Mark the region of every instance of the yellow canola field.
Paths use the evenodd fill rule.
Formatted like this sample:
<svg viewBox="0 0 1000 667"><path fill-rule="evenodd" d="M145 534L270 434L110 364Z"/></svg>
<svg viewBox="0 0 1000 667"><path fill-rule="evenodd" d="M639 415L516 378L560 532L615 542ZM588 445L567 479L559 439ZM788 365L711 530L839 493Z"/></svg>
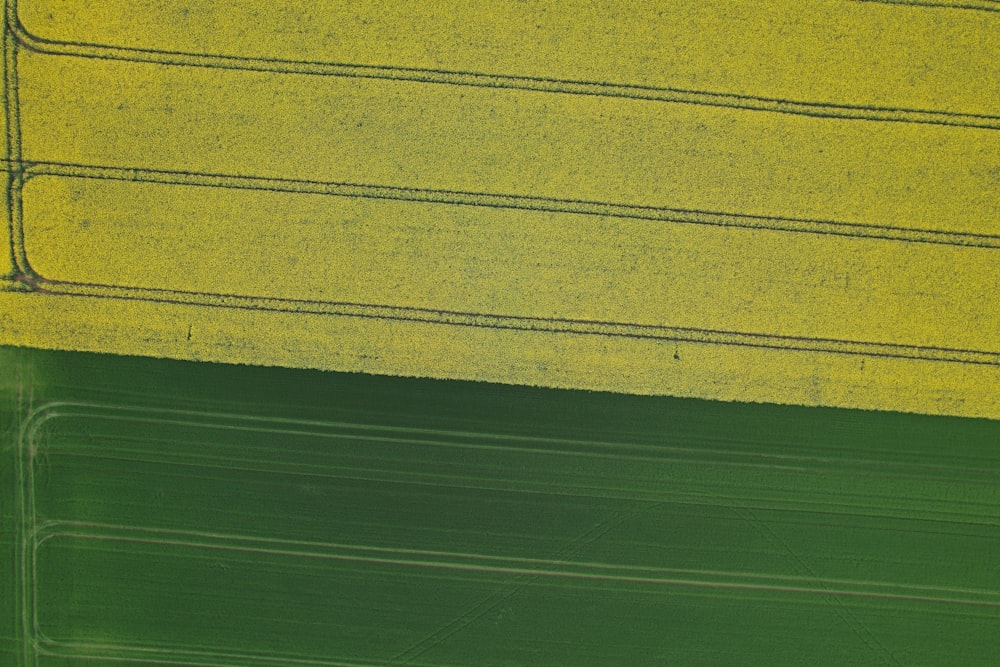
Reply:
<svg viewBox="0 0 1000 667"><path fill-rule="evenodd" d="M601 3L381 3L133 0L113 4L22 0L8 9L6 88L10 269L0 301L0 343L184 358L715 398L1000 417L1000 10L996 3L800 1Z"/></svg>

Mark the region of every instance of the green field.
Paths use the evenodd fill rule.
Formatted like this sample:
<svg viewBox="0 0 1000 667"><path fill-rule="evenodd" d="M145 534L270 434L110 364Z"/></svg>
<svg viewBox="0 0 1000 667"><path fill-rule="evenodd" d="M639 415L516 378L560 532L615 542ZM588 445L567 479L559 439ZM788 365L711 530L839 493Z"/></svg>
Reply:
<svg viewBox="0 0 1000 667"><path fill-rule="evenodd" d="M2 354L2 663L47 666L114 662L199 665L880 664L989 664L1000 651L1000 422L883 413L726 403L26 350L6 348Z"/></svg>

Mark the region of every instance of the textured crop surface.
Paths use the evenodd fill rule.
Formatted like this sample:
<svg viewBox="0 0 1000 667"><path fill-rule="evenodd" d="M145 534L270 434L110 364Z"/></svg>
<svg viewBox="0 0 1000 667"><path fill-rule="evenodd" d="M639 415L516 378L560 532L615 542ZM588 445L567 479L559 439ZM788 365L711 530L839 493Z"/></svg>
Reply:
<svg viewBox="0 0 1000 667"><path fill-rule="evenodd" d="M4 26L5 204L9 213L0 283L0 344L227 362L747 401L1000 418L1000 61L1000 5L994 0L701 0L492 2L488 0L205 0L7 0Z"/></svg>
<svg viewBox="0 0 1000 667"><path fill-rule="evenodd" d="M210 364L7 348L0 351L2 414L2 664L45 667L100 664L261 665L918 664L991 664L1000 650L1000 422L834 409L773 406Z"/></svg>
<svg viewBox="0 0 1000 667"><path fill-rule="evenodd" d="M992 665L1000 654L1000 101L1000 2L993 0L117 0L4 0L0 258L0 667L147 665L317 667L516 665Z"/></svg>

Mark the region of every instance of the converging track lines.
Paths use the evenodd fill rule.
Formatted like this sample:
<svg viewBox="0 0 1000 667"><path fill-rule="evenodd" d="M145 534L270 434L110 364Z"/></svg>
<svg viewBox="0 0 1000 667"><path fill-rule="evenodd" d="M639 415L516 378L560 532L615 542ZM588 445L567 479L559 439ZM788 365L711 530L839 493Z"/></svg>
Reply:
<svg viewBox="0 0 1000 667"><path fill-rule="evenodd" d="M850 581L826 579L816 576L788 576L703 570L602 564L560 559L533 559L435 551L332 544L306 545L276 541L257 543L251 538L227 535L206 539L198 534L127 527L56 524L35 537L35 549L51 539L63 538L217 550L322 560L349 561L374 564L463 571L475 573L590 580L612 583L767 591L782 593L843 596L989 607L1000 607L997 591L910 585L878 581Z"/></svg>
<svg viewBox="0 0 1000 667"><path fill-rule="evenodd" d="M18 20L15 12L8 19L10 32L25 49L42 54L106 60L141 62L166 65L306 75L377 79L605 97L709 106L828 118L926 124L1000 130L1000 116L948 111L796 100L743 94L621 83L384 65L369 65L212 54L117 46L94 43L50 40L31 34Z"/></svg>
<svg viewBox="0 0 1000 667"><path fill-rule="evenodd" d="M709 211L527 195L459 191L365 184L150 169L44 162L25 165L25 177L48 175L53 176L236 189L379 199L555 213L568 213L593 216L743 228L785 232L795 232L980 248L1000 248L1000 235L907 228L873 224Z"/></svg>
<svg viewBox="0 0 1000 667"><path fill-rule="evenodd" d="M14 249L27 269L14 280L19 287L43 295L77 296L124 301L140 301L310 315L340 316L489 329L585 335L635 339L699 343L810 352L818 352L1000 366L1000 352L992 351L785 335L566 318L526 316L392 305L288 298L60 280L58 276L43 276L30 269L25 247ZM1000 248L1000 236L909 229L824 221L756 216L537 197L215 174L54 163L25 164L23 178L49 176L313 194L551 212L792 232L984 248Z"/></svg>
<svg viewBox="0 0 1000 667"><path fill-rule="evenodd" d="M602 336L607 337L726 345L791 351L836 353L877 357L950 362L977 365L1000 366L1000 352L902 344L852 341L814 337L741 332L666 326L441 310L414 307L251 296L71 282L21 277L36 294L84 297L128 301L148 301L173 304L231 308L254 311L339 316L470 327L486 329Z"/></svg>

